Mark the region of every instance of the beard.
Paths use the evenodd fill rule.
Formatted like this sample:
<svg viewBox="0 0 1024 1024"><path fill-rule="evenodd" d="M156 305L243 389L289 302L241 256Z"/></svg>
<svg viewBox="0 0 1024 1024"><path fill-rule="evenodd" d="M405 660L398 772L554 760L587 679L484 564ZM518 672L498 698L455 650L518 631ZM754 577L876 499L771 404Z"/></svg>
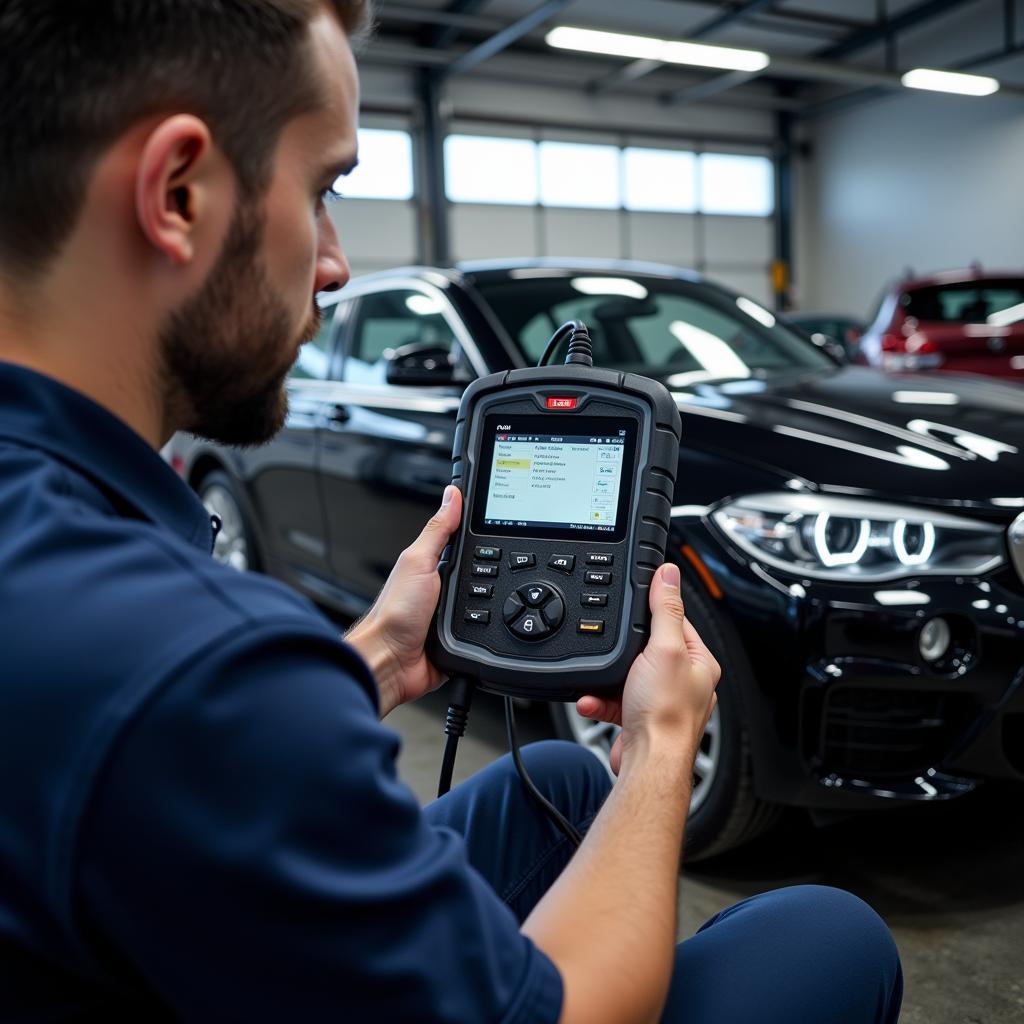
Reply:
<svg viewBox="0 0 1024 1024"><path fill-rule="evenodd" d="M199 292L169 316L159 336L164 376L162 384L172 425L216 442L237 446L255 446L269 441L284 425L289 409L285 381L294 361L295 345L314 339L323 317L314 299L307 325L297 337L288 307L272 287L259 255L263 233L263 219L256 211L238 205L218 260Z"/></svg>

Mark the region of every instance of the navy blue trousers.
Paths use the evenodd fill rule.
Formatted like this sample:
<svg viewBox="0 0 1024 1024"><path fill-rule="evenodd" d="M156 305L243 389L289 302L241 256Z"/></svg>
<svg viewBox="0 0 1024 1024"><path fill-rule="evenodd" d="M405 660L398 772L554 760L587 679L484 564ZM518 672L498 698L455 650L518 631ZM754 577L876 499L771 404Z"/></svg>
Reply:
<svg viewBox="0 0 1024 1024"><path fill-rule="evenodd" d="M691 938L677 945L675 969L662 1022L694 1024L892 1024L898 1020L903 984L898 952L888 929L874 911L860 899L842 890L819 886L795 886L751 897L715 915ZM429 820L464 835L470 860L522 922L569 861L573 847L529 799L508 754L425 808ZM575 744L548 740L523 747L523 758L537 787L582 831L589 826L611 788L607 773L595 757Z"/></svg>

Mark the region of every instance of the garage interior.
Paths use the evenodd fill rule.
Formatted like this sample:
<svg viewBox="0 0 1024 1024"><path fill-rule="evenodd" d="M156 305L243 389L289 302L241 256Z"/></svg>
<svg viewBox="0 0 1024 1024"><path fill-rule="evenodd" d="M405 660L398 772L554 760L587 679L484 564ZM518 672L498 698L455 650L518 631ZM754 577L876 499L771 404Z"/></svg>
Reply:
<svg viewBox="0 0 1024 1024"><path fill-rule="evenodd" d="M330 210L355 275L405 265L516 257L569 257L646 261L692 269L777 311L826 311L870 322L884 288L902 276L966 268L1021 270L1024 209L1019 194L1024 152L1024 0L639 0L627 6L604 0L448 0L394 3L378 5L376 32L359 57L362 84L361 165L337 186L346 198ZM903 957L907 986L902 1020L910 1024L1006 1024L1024 1019L1024 986L1016 966L1024 940L1024 895L1019 868L1024 850L1020 789L990 785L971 803L874 813L816 828L795 815L764 839L683 873L681 892L681 938L735 899L787 883L837 884L866 898L891 926ZM740 49L740 67L711 69L639 56L591 53L554 44L553 30L568 28ZM442 749L443 699L430 698L388 720L403 736L402 773L425 802L432 796ZM499 707L481 698L458 761L457 780L505 751ZM916 68L964 72L998 80L997 93L971 96L908 88L902 76ZM526 710L523 738L547 736L544 714Z"/></svg>
<svg viewBox="0 0 1024 1024"><path fill-rule="evenodd" d="M364 142L361 169L342 187L347 201L336 212L354 273L414 262L433 263L507 256L594 256L666 262L696 270L766 303L783 293L793 308L845 310L866 318L883 285L909 268L921 272L967 266L1016 267L1024 209L1012 199L1022 154L1021 127L1024 69L1020 2L945 0L917 3L859 0L811 3L637 2L628 9L594 0L537 5L497 2L444 5L379 4L377 34L361 56L362 128L404 133L374 139L382 166L374 166ZM663 197L662 209L647 212L601 180L589 208L536 198L538 185L520 180L504 202L451 202L445 194L444 138L449 135L709 154L756 156L770 161L770 171L756 162L736 170L746 187L736 216L721 195L696 201L696 185ZM696 40L766 54L771 61L763 71L719 71L553 48L544 41L551 29L566 25L661 39ZM994 96L968 98L909 89L900 84L903 72L922 66L996 77L1002 86ZM580 177L608 176L608 148L576 152ZM465 157L490 184L480 194L500 195L500 163L484 176L483 153ZM396 200L360 199L381 191L384 167ZM789 282L772 280L775 261L789 265ZM457 180L460 156L446 171ZM587 174L587 160L605 161Z"/></svg>

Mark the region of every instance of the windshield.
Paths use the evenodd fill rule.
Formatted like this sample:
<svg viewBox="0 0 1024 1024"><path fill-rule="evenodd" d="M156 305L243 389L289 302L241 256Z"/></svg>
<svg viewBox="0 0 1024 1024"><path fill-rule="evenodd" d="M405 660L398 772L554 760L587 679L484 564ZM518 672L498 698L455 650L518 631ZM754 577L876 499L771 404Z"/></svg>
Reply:
<svg viewBox="0 0 1024 1024"><path fill-rule="evenodd" d="M994 326L1004 326L1024 320L1024 279L992 279L918 288L906 293L901 299L906 315L921 321L978 324Z"/></svg>
<svg viewBox="0 0 1024 1024"><path fill-rule="evenodd" d="M774 315L751 300L734 296L713 286L638 276L601 277L596 275L527 271L528 277L479 282L478 289L530 364L535 364L555 330L567 320L578 318L589 327L596 366L667 377L669 386L686 386L704 381L759 378L806 369L835 369L835 363L808 341L776 322ZM551 360L564 358L564 350Z"/></svg>

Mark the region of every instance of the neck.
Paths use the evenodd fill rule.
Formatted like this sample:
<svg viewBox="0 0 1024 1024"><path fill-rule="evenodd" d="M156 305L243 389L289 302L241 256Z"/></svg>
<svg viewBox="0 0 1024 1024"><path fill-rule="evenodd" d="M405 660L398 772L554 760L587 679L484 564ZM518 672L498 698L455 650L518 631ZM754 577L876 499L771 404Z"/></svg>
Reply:
<svg viewBox="0 0 1024 1024"><path fill-rule="evenodd" d="M56 286L26 290L0 286L0 361L23 366L52 378L90 398L124 422L154 448L159 449L174 432L167 427L166 402L158 383L159 373L154 361L158 346L130 303L118 303L119 296L90 295L81 282L65 282L66 287Z"/></svg>

